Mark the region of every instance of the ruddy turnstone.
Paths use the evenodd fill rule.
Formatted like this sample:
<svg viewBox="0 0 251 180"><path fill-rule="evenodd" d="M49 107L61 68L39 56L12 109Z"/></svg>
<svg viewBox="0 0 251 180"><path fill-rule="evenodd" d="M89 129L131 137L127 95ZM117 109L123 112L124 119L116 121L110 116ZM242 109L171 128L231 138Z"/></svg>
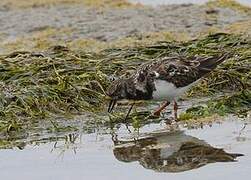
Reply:
<svg viewBox="0 0 251 180"><path fill-rule="evenodd" d="M167 57L145 63L140 66L130 77L126 78L122 78L115 80L107 90L107 95L111 97L111 100L107 111L111 113L118 100L126 99L131 100L155 100L160 101L164 100L166 102L156 110L153 114L159 116L161 111L173 101L174 101L174 118L177 119L177 99L183 94L187 91L203 77L217 67L217 66L230 56L226 52L226 54L217 55L209 57L203 57L197 56L189 57L177 56ZM132 105L127 114L126 119L131 111L133 105Z"/></svg>

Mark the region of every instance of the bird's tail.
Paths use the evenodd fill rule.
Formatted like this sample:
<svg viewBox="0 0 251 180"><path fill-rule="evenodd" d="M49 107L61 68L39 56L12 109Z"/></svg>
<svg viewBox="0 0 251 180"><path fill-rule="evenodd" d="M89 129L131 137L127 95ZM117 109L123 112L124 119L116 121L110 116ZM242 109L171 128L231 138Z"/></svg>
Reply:
<svg viewBox="0 0 251 180"><path fill-rule="evenodd" d="M227 59L231 57L234 54L230 53L225 53L223 54L214 56L206 58L200 59L200 63L198 67L198 69L202 72L206 74L207 73L211 71L216 68L216 67Z"/></svg>

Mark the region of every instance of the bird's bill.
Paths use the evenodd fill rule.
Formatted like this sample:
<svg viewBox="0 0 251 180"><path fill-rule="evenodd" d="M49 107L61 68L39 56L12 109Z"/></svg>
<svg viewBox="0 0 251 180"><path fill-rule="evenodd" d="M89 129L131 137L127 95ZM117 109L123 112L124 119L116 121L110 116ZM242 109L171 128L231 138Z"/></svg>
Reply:
<svg viewBox="0 0 251 180"><path fill-rule="evenodd" d="M110 100L110 102L108 108L108 112L111 113L115 106L117 102L117 100Z"/></svg>

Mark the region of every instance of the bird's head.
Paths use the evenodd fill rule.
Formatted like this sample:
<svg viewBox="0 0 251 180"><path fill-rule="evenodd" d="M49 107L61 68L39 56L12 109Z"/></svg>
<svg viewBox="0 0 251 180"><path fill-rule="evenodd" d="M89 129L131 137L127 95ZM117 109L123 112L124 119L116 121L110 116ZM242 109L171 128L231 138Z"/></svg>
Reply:
<svg viewBox="0 0 251 180"><path fill-rule="evenodd" d="M108 109L108 112L111 112L116 104L117 101L120 100L124 99L128 99L128 93L129 85L131 81L129 78L121 78L112 82L110 86L108 88L106 92L107 96L109 96L111 98ZM134 83L131 83L131 87L133 84Z"/></svg>
<svg viewBox="0 0 251 180"><path fill-rule="evenodd" d="M115 105L118 100L126 99L141 100L146 99L150 99L153 91L155 90L154 79L156 77L156 73L154 72L148 72L146 68L142 70L138 71L130 77L126 77L120 78L112 82L106 93L111 99L108 109L108 113L112 111Z"/></svg>

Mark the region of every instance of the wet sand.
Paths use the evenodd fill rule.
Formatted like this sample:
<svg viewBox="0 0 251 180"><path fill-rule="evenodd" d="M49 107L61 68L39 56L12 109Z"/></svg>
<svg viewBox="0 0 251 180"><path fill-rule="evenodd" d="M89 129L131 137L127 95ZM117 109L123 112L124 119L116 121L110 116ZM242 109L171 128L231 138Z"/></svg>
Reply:
<svg viewBox="0 0 251 180"><path fill-rule="evenodd" d="M222 30L229 25L234 23L246 21L250 19L250 15L228 8L219 7L213 9L206 6L187 4L182 5L166 5L155 7L143 7L120 9L95 9L81 5L60 5L45 7L41 7L21 9L0 9L0 32L2 44L15 41L18 38L28 38L38 32L43 32L49 29L64 30L66 32L55 33L50 36L50 39L61 42L63 41L67 42L79 39L92 39L104 42L110 41L127 37L136 37L140 38L144 33L155 32L173 32L186 34L187 36L194 37L203 32L207 32L214 28Z"/></svg>

